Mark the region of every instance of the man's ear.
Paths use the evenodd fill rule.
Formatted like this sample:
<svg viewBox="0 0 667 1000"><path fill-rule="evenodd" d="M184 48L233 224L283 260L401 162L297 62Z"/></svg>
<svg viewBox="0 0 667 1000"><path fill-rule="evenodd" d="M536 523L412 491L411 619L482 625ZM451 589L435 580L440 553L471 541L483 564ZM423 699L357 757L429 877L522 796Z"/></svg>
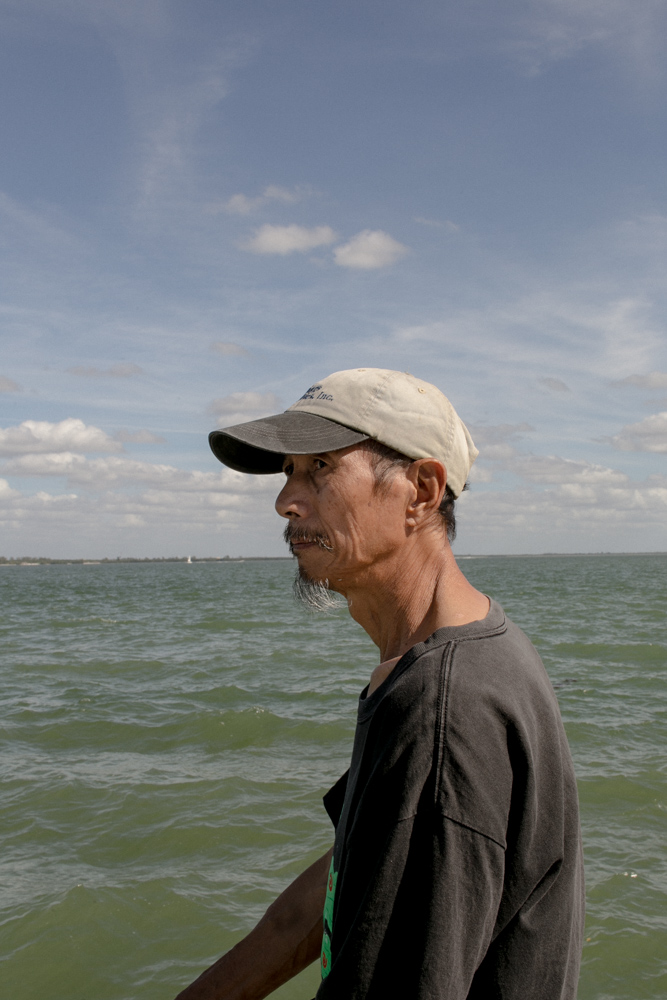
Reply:
<svg viewBox="0 0 667 1000"><path fill-rule="evenodd" d="M408 524L414 526L427 519L437 511L445 491L447 476L446 468L440 460L429 458L415 460L406 471L406 475L412 486L412 497L406 512Z"/></svg>

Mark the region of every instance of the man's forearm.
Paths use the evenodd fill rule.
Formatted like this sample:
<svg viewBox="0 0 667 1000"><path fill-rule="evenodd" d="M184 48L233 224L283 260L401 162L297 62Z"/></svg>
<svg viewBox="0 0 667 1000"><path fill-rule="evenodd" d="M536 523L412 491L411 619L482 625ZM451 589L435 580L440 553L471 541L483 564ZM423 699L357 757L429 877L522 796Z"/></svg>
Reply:
<svg viewBox="0 0 667 1000"><path fill-rule="evenodd" d="M255 928L251 932L188 987L179 994L176 1000L260 1000L312 963L319 955L322 936L322 916L326 892L326 882L331 856L330 851L306 870L278 897Z"/></svg>

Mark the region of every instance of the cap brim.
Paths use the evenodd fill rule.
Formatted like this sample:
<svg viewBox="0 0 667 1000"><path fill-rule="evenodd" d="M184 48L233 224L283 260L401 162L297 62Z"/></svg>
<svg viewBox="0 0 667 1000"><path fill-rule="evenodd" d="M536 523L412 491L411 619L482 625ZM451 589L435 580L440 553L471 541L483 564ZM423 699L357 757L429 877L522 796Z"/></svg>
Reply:
<svg viewBox="0 0 667 1000"><path fill-rule="evenodd" d="M297 411L286 412L211 432L209 436L210 447L220 462L237 471L253 474L269 474L281 472L285 454L315 454L344 448L369 439L367 435L315 414Z"/></svg>

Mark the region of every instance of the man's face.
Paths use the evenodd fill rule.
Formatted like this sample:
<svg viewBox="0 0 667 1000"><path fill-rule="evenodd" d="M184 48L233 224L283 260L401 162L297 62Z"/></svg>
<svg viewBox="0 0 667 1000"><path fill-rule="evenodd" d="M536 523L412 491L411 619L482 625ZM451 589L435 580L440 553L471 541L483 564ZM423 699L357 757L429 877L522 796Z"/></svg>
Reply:
<svg viewBox="0 0 667 1000"><path fill-rule="evenodd" d="M409 484L403 475L394 476L378 490L371 456L362 444L335 451L313 455L287 455L283 466L287 481L276 501L277 512L290 521L284 534L298 560L301 575L315 581L328 579L330 588L344 593L350 584L358 585L375 577L406 539L405 517L409 494Z"/></svg>

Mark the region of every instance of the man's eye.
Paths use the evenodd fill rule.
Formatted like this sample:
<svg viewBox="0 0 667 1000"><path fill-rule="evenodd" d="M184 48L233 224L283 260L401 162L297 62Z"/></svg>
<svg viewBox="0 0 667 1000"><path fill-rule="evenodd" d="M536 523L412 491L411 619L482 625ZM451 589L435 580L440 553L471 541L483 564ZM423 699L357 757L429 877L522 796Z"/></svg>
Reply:
<svg viewBox="0 0 667 1000"><path fill-rule="evenodd" d="M286 476L291 476L293 472L294 467L292 463L289 463L284 466L283 471Z"/></svg>
<svg viewBox="0 0 667 1000"><path fill-rule="evenodd" d="M326 467L326 462L320 459L315 459L315 468L317 469L321 469Z"/></svg>

